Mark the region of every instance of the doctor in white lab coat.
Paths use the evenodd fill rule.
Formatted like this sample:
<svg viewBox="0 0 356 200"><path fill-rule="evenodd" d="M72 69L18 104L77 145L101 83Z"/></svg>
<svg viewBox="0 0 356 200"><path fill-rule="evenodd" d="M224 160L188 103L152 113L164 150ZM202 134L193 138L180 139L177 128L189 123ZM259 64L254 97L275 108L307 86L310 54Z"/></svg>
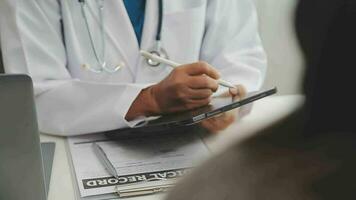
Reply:
<svg viewBox="0 0 356 200"><path fill-rule="evenodd" d="M258 33L256 13L253 4L250 0L163 0L162 44L170 59L180 63L196 63L191 66L181 66L186 70L173 70L168 66L150 67L139 53L139 49L150 50L154 46L158 20L158 0L147 0L141 44L138 44L135 34L124 4L121 0L105 0L103 13L106 50L105 60L108 66L122 65L121 69L114 73L93 73L82 66L91 66L95 68L97 64L78 0L0 0L0 35L6 73L25 73L32 76L34 83L37 112L41 132L62 135L84 134L109 130L135 125L139 120L141 115L157 114L174 111L179 107L170 108L169 101L174 101L169 96L169 88L163 88L171 84L172 74L187 73L187 69L203 69L201 73L193 74L210 78L205 87L200 89L215 91L217 84L208 85L219 76L232 83L244 85L248 92L259 89L263 82L266 69L266 57ZM97 5L94 0L88 0L88 20L95 45L100 47L100 26ZM150 104L144 101L148 88L161 82L160 91L156 91L154 104ZM141 98L141 106L146 108L158 103L167 105L156 105L159 109L154 113L136 112L136 107L132 106ZM209 65L195 62L206 61ZM185 105L179 105L183 108L190 108ZM135 113L128 117L129 112Z"/></svg>

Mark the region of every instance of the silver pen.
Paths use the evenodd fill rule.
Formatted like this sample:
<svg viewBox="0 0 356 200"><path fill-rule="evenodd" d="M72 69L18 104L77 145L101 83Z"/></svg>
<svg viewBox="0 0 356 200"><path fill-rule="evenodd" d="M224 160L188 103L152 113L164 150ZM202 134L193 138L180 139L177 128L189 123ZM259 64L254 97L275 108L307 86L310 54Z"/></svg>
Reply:
<svg viewBox="0 0 356 200"><path fill-rule="evenodd" d="M126 189L121 188L118 186L116 186L116 193L117 193L119 197L128 197L145 195L157 193L166 191L170 188L173 187L173 184L161 185L156 185L141 187L137 185L139 183L134 183L136 184L131 184L131 186L137 186L130 189L126 188ZM109 174L113 176L117 179L119 179L119 177L117 171L111 162L108 158L102 147L95 143L93 143L94 152L98 157L100 161L105 167L109 173ZM148 179L144 181L140 181L141 183L144 182L148 182L159 179L157 178L155 179ZM167 180L163 178L161 179L158 180Z"/></svg>
<svg viewBox="0 0 356 200"><path fill-rule="evenodd" d="M118 174L115 168L108 158L106 154L102 148L98 144L94 143L93 144L94 152L95 152L101 162L105 167L109 174L113 176L117 179L119 178Z"/></svg>

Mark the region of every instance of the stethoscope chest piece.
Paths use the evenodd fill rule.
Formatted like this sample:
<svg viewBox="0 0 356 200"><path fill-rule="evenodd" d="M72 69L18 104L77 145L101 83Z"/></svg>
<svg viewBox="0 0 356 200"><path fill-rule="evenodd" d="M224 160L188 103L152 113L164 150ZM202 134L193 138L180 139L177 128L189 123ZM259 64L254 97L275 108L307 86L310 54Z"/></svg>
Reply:
<svg viewBox="0 0 356 200"><path fill-rule="evenodd" d="M162 48L159 48L159 50L154 50L150 51L150 53L157 56L162 57L166 59L169 59L168 56L167 52ZM152 60L153 59L148 59L146 60L148 65L151 67L157 67L162 63Z"/></svg>
<svg viewBox="0 0 356 200"><path fill-rule="evenodd" d="M155 40L156 43L153 49L149 52L152 54L169 60L167 52L163 47L162 49L161 39L161 35L163 16L163 0L159 0L159 16L158 20L157 29ZM147 59L146 61L149 66L152 67L157 67L162 63L153 60L151 59Z"/></svg>

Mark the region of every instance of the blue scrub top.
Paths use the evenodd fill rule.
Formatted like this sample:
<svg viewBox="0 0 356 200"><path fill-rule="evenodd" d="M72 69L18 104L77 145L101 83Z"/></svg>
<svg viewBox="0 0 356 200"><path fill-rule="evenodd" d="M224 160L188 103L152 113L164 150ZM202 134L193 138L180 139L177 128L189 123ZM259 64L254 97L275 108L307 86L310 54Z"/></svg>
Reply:
<svg viewBox="0 0 356 200"><path fill-rule="evenodd" d="M145 11L146 0L123 0L124 3L131 22L135 32L138 43L140 44L141 42L142 33L144 21Z"/></svg>

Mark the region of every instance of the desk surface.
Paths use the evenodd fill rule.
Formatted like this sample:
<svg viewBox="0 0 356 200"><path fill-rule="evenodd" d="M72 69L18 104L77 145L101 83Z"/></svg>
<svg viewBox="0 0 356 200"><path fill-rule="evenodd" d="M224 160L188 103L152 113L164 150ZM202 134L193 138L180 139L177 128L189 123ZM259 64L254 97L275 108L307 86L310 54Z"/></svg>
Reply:
<svg viewBox="0 0 356 200"><path fill-rule="evenodd" d="M269 124L281 118L289 113L302 104L304 99L303 96L297 95L289 95L287 96L274 96L265 98L255 102L253 106L252 112L241 120L233 124L228 128L220 133L205 139L208 146L214 153L221 151L231 144L249 136L255 132L265 127ZM53 136L41 134L41 142L51 141L56 143L56 149L54 159L48 200L75 200L74 189L75 186L72 181L71 173L66 150L66 138L64 137ZM136 198L130 198L130 200L143 199L145 200L162 199L163 195L152 195Z"/></svg>

